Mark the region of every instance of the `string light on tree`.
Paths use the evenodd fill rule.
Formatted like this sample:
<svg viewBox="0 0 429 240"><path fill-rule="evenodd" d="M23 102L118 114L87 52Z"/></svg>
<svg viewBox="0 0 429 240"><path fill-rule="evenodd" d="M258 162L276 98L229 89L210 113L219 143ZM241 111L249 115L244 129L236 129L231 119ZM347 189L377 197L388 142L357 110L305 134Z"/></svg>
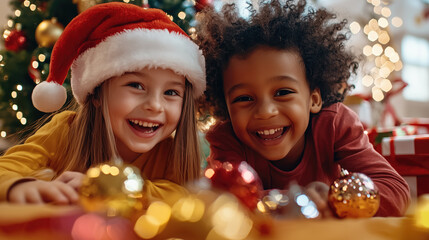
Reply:
<svg viewBox="0 0 429 240"><path fill-rule="evenodd" d="M367 74L361 79L363 86L371 88L372 99L378 102L382 101L386 95L392 88L391 78L389 79L393 72L401 71L402 67L402 63L399 54L392 46L389 31L390 25L397 27L402 26L402 19L398 17L392 17L388 2L377 0L367 0L367 2L373 5L373 10L375 17L369 20L367 24L364 25L363 32L367 37L369 43L363 47L362 52L366 56L368 61L372 66ZM353 34L356 34L360 32L361 28L360 24L357 22L352 22L350 25L350 29Z"/></svg>

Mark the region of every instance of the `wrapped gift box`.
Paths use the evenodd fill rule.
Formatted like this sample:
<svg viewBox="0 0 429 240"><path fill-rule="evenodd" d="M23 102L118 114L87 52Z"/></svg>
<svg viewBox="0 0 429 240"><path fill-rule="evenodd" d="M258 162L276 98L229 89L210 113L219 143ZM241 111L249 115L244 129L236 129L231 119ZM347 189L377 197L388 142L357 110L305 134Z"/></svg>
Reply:
<svg viewBox="0 0 429 240"><path fill-rule="evenodd" d="M413 195L416 197L429 192L429 134L424 134L420 135L413 135L389 137L383 138L381 145L381 153L399 173L401 175L405 178L410 186Z"/></svg>
<svg viewBox="0 0 429 240"><path fill-rule="evenodd" d="M418 127L413 125L404 125L402 126L398 126L387 128L372 128L365 130L365 132L368 136L369 140L373 145L376 151L377 150L380 154L382 150L381 147L381 143L383 139L383 138L397 136L401 136L414 135L418 134Z"/></svg>

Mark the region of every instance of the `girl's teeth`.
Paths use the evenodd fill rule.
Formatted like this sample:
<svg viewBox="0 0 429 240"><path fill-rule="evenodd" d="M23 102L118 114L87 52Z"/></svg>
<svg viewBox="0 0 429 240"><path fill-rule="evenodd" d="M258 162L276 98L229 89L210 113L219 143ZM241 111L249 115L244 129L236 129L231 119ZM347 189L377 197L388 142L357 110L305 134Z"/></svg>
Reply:
<svg viewBox="0 0 429 240"><path fill-rule="evenodd" d="M135 120L131 120L131 122L137 125L144 127L158 127L159 125L160 124L146 122Z"/></svg>

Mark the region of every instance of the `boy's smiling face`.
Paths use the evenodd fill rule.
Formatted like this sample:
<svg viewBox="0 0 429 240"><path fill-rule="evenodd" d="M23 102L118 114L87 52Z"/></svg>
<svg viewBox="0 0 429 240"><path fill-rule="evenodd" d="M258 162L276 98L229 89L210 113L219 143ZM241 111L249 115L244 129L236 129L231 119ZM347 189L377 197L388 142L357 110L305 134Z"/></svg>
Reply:
<svg viewBox="0 0 429 240"><path fill-rule="evenodd" d="M310 114L319 112L322 104L319 90L311 91L307 82L304 63L297 52L280 50L266 47L260 47L244 58L235 56L231 58L228 66L224 73L224 92L229 114L235 134L245 144L257 152L263 157L271 161L281 169L286 170L293 167L300 158L304 147L304 136L309 122Z"/></svg>

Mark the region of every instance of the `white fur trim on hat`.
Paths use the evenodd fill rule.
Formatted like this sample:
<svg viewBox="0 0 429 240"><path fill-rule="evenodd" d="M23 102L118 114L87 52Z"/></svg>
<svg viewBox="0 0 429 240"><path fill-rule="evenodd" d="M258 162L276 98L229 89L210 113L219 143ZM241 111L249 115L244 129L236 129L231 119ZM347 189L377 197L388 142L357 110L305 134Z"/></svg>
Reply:
<svg viewBox="0 0 429 240"><path fill-rule="evenodd" d="M43 81L36 86L33 90L32 95L32 100L34 107L40 111L45 112L51 112L55 111L59 109L63 106L66 101L67 97L66 89L61 85L55 82L51 82Z"/></svg>
<svg viewBox="0 0 429 240"><path fill-rule="evenodd" d="M91 94L96 87L109 78L122 75L126 72L138 71L144 68L154 68L171 69L177 74L185 76L193 86L194 92L194 97L198 97L202 95L205 89L205 62L201 52L196 44L189 38L180 34L166 30L150 29L134 29L125 31L107 38L102 42L84 52L73 62L71 70L71 83L74 96L81 105L84 102L88 94Z"/></svg>

